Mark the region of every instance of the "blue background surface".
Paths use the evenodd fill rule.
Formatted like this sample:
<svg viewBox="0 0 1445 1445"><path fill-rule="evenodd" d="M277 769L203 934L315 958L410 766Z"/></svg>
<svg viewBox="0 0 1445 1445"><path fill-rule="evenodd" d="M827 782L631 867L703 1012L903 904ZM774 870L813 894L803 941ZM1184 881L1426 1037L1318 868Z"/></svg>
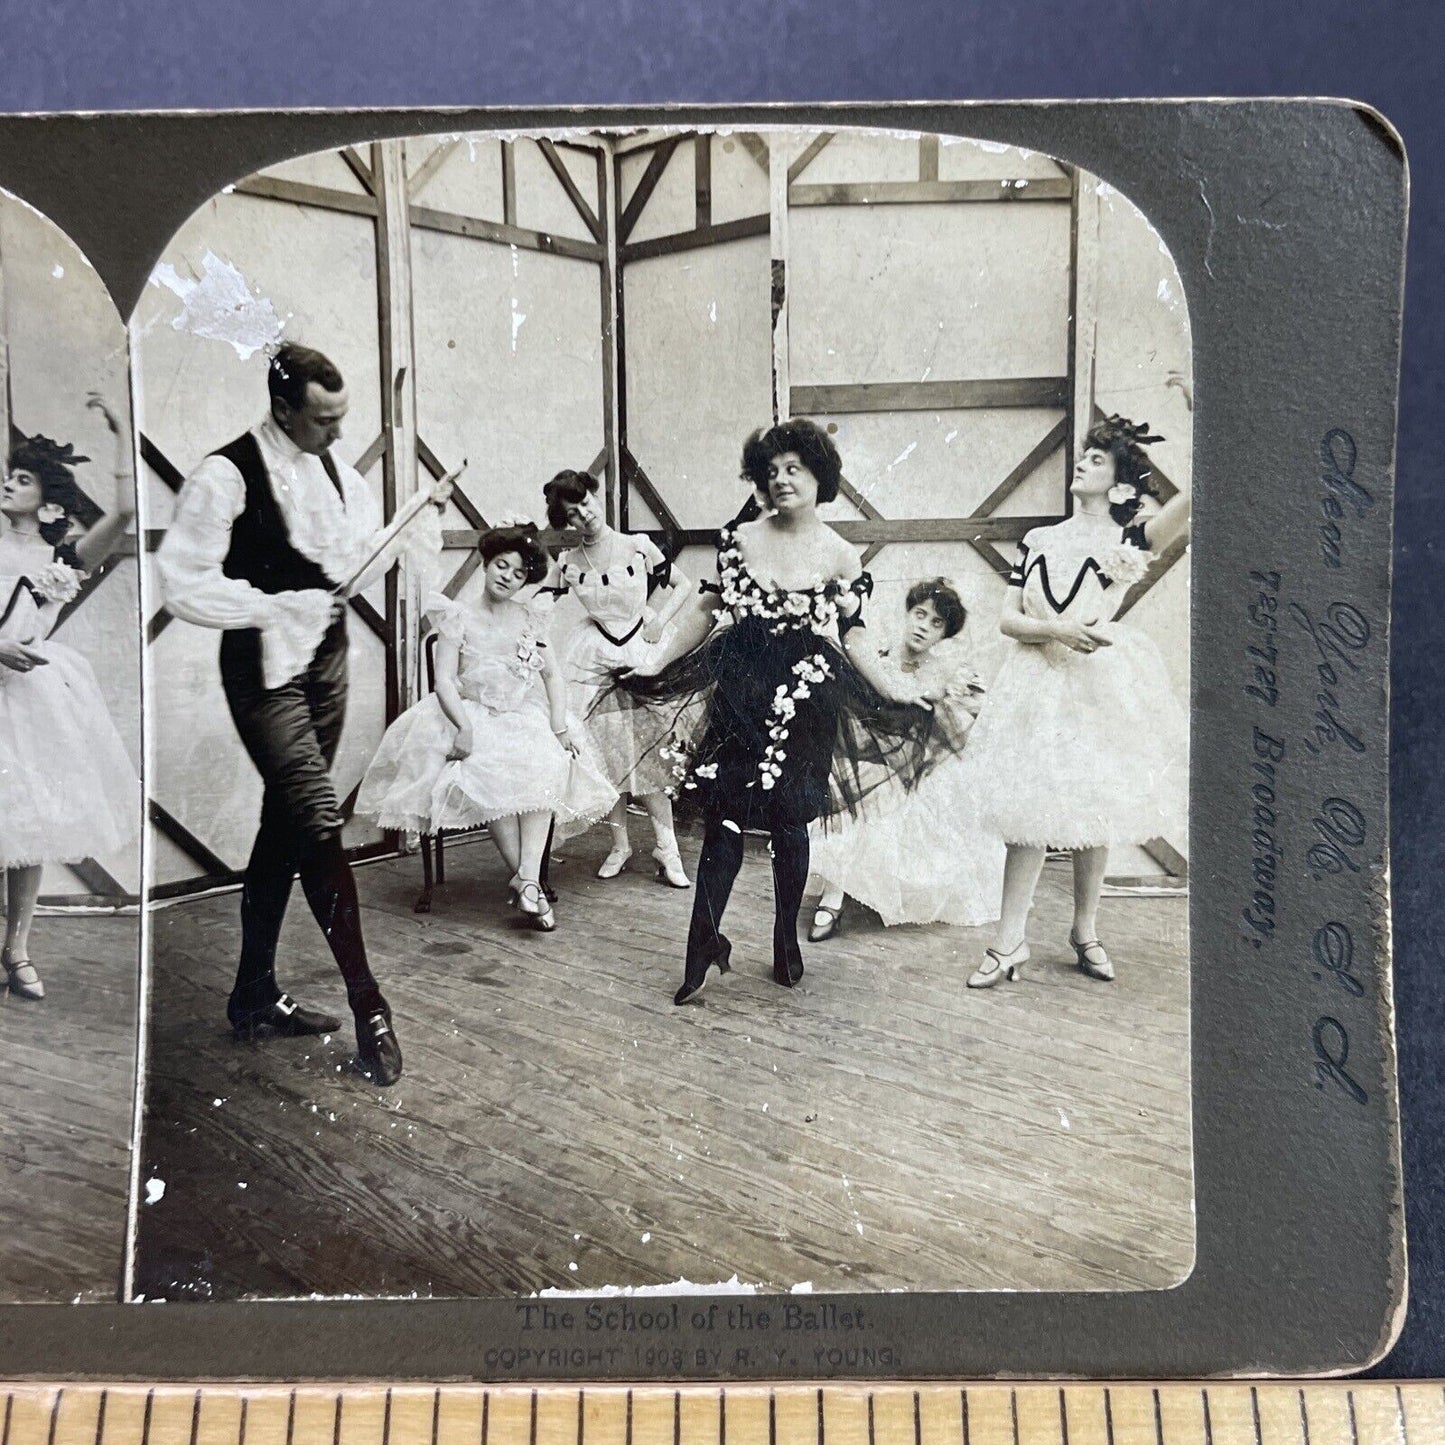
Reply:
<svg viewBox="0 0 1445 1445"><path fill-rule="evenodd" d="M1377 106L1402 133L1411 159L1413 193L1398 478L1395 600L1393 818L1396 972L1411 1258L1411 1306L1405 1332L1381 1374L1445 1376L1445 1163L1441 1040L1445 977L1439 963L1445 912L1437 908L1445 851L1436 823L1445 800L1445 758L1437 721L1445 707L1445 667L1438 642L1439 568L1445 534L1438 443L1445 379L1439 338L1445 318L1445 170L1441 164L1445 7L1429 0L1329 0L1261 6L1257 0L913 0L616 0L567 7L550 0L445 4L435 0L211 0L173 7L133 0L0 0L0 110L37 110L348 106L1216 96L1345 96Z"/></svg>

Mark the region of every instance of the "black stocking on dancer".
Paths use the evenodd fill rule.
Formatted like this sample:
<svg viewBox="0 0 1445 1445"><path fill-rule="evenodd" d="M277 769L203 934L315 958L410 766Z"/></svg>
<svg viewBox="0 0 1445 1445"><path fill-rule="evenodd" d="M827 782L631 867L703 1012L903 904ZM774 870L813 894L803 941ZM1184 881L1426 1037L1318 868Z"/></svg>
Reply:
<svg viewBox="0 0 1445 1445"><path fill-rule="evenodd" d="M223 688L239 737L264 783L261 819L242 885L240 959L226 1014L237 1036L332 1034L341 1021L295 1003L276 982L276 950L295 875L341 972L356 1028L360 1069L378 1085L391 1085L402 1074L402 1058L388 1004L369 966L354 878L342 844L343 815L330 772L344 724L347 692L346 606L333 593L373 551L382 519L364 479L331 455L349 402L339 370L321 353L287 342L277 350L268 368L269 412L256 426L203 460L188 478L157 558L167 608L180 619L224 631L219 655ZM381 552L352 590L388 571L400 549L394 544ZM431 501L441 507L452 488L448 480L433 485Z"/></svg>
<svg viewBox="0 0 1445 1445"><path fill-rule="evenodd" d="M599 699L589 720L595 734L631 726L647 747L677 746L668 725L701 701L707 713L683 785L702 801L705 829L678 1005L698 997L713 966L729 972L732 946L720 928L751 830L769 833L775 898L772 967L774 981L791 988L804 976L796 923L809 868L808 826L812 821L855 808L867 792L896 776L909 786L956 743L937 727L931 709L889 691L894 684L872 649L849 645L861 624L861 602L872 588L853 548L818 516L817 506L838 496L842 464L831 439L811 421L792 420L754 434L744 447L742 472L759 499L758 516L725 526L718 545L718 584L705 584L682 616L670 652L645 671L621 672ZM731 626L714 627L724 609L731 615Z"/></svg>

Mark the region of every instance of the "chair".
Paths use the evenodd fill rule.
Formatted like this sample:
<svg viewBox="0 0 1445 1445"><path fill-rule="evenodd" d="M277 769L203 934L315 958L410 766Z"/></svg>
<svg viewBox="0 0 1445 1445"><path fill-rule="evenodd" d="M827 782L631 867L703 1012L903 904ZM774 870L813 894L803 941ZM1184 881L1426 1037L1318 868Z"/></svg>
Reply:
<svg viewBox="0 0 1445 1445"><path fill-rule="evenodd" d="M416 913L427 913L431 911L434 884L445 884L444 830L439 830L434 834L421 833L420 843L423 871L423 888L412 909ZM435 658L438 634L431 630L423 640L421 659L421 680L428 694L435 692Z"/></svg>

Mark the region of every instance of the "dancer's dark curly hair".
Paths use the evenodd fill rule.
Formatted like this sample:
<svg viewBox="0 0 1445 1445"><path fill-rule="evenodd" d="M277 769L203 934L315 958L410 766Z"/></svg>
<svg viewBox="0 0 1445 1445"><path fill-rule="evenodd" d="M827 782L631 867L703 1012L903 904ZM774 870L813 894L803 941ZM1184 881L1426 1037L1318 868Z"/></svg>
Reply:
<svg viewBox="0 0 1445 1445"><path fill-rule="evenodd" d="M967 611L958 593L949 579L942 576L918 581L908 590L904 610L909 611L926 601L931 602L944 624L944 639L952 638L962 631L967 619Z"/></svg>
<svg viewBox="0 0 1445 1445"><path fill-rule="evenodd" d="M39 485L44 503L62 507L65 516L39 524L40 535L53 546L60 546L70 529L73 519L86 520L87 513L95 511L76 484L73 467L91 461L88 457L77 454L72 444L62 444L42 435L28 436L12 432L12 444L8 459L8 472L26 472L35 477Z"/></svg>
<svg viewBox="0 0 1445 1445"><path fill-rule="evenodd" d="M834 501L839 493L842 474L842 462L836 446L823 428L808 419L794 418L754 432L743 447L741 475L764 499L768 494L769 468L774 459L790 452L796 454L818 482L818 502L822 504Z"/></svg>
<svg viewBox="0 0 1445 1445"><path fill-rule="evenodd" d="M1116 481L1134 489L1134 497L1122 503L1110 503L1110 514L1122 526L1129 526L1134 520L1145 495L1158 499L1159 494L1152 481L1153 469L1144 447L1164 440L1163 436L1150 434L1148 423L1137 423L1116 414L1096 424L1085 436L1083 446L1085 451L1097 449L1110 453L1114 460Z"/></svg>
<svg viewBox="0 0 1445 1445"><path fill-rule="evenodd" d="M549 558L539 539L538 529L532 523L494 528L484 534L477 547L485 565L497 557L509 553L517 553L524 563L527 584L534 584L544 579L549 569Z"/></svg>
<svg viewBox="0 0 1445 1445"><path fill-rule="evenodd" d="M599 480L590 473L572 470L563 470L555 475L544 487L544 494L548 523L554 530L565 530L568 526L567 507L580 505L589 495L596 495L599 490Z"/></svg>

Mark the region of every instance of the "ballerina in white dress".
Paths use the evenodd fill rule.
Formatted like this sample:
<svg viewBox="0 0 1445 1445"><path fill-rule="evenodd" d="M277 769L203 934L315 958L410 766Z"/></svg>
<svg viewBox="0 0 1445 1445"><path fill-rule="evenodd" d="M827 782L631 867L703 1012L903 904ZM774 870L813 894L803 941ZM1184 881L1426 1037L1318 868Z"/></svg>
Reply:
<svg viewBox="0 0 1445 1445"><path fill-rule="evenodd" d="M1030 955L1025 929L1047 850L1065 850L1073 854L1074 906L1070 944L1087 976L1109 982L1115 968L1098 936L1096 918L1110 847L1185 834L1187 800L1187 718L1171 687L1162 656L1147 635L1114 620L1131 586L1145 575L1154 554L1188 535L1191 502L1186 489L1158 507L1144 446L1163 439L1147 435L1147 428L1114 415L1088 433L1070 486L1076 509L1065 521L1027 533L1020 546L1000 624L1012 644L969 741L968 759L986 822L1007 844L999 921L993 946L967 984L978 989L1017 977Z"/></svg>
<svg viewBox="0 0 1445 1445"><path fill-rule="evenodd" d="M139 780L87 660L48 636L87 575L108 557L134 516L134 491L125 436L115 413L94 393L86 403L101 412L116 439L116 508L72 541L67 539L83 501L71 469L87 459L41 435L21 441L11 450L0 506L6 526L0 534L0 862L8 898L3 963L10 993L30 1001L44 998L45 988L29 956L29 938L45 863L75 863L118 851L138 835L141 809Z"/></svg>
<svg viewBox="0 0 1445 1445"><path fill-rule="evenodd" d="M814 825L811 865L824 886L808 937L817 943L835 935L847 896L876 911L886 926L938 923L975 927L996 917L1004 854L1002 842L981 827L969 771L959 757L947 757L911 791L892 783L864 801L858 817L845 816L825 828ZM914 698L932 707L942 728L957 739L969 732L984 700L984 685L956 641L968 617L962 600L946 577L915 582L906 596L904 624L898 644L878 650L881 665L891 674L893 696Z"/></svg>
<svg viewBox="0 0 1445 1445"><path fill-rule="evenodd" d="M687 579L646 536L619 533L606 524L596 478L586 472L562 471L544 487L549 524L556 530L574 529L582 535L578 546L559 553L554 594L572 593L586 613L586 618L562 643L565 670L579 716L584 717L614 668L644 668L656 654L669 623L687 598ZM601 746L602 765L621 795L608 819L613 843L596 876L610 880L622 872L632 855L627 819L627 796L630 792L646 810L652 823L659 878L677 889L690 887L679 853L669 792L673 782L670 766L653 752L640 759L629 738L624 746ZM657 608L649 606L649 598L661 593Z"/></svg>
<svg viewBox="0 0 1445 1445"><path fill-rule="evenodd" d="M539 881L544 848L554 815L564 832L579 831L610 812L618 797L591 754L585 731L568 707L566 681L545 640L547 616L535 601L521 602L516 594L545 577L549 563L533 525L496 528L481 539L485 584L476 605L466 606L439 599L428 606L439 632L435 691L398 717L387 730L361 784L355 809L384 828L417 833L485 826L511 872L510 899L545 932L556 928L555 915Z"/></svg>

